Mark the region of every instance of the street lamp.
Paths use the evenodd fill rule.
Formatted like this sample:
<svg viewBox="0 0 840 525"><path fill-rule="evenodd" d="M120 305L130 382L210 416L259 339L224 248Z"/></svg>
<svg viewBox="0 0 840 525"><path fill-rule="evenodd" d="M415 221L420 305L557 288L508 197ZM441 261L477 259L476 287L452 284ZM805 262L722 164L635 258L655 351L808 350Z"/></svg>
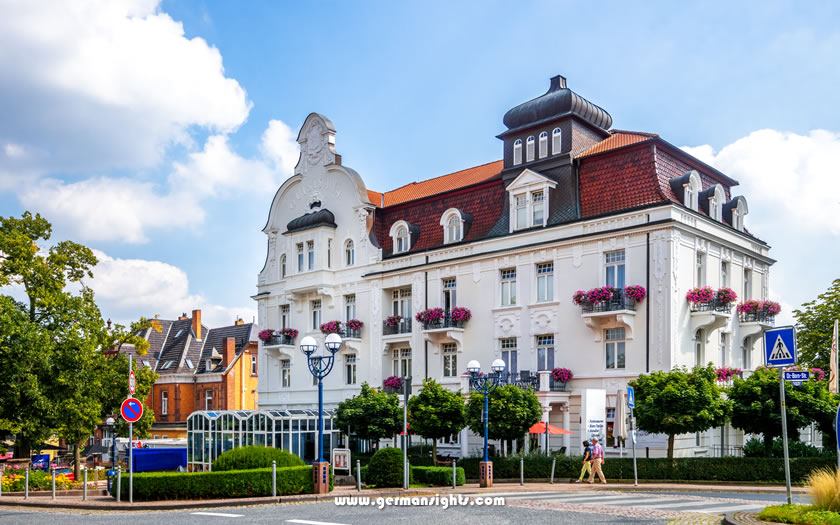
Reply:
<svg viewBox="0 0 840 525"><path fill-rule="evenodd" d="M105 422L106 426L108 426L110 435L112 440L112 468L116 468L116 441L114 431L115 421L113 417L108 417Z"/></svg>
<svg viewBox="0 0 840 525"><path fill-rule="evenodd" d="M486 375L481 375L481 368L480 363L476 360L471 360L467 365L467 370L471 377L473 388L480 393L484 395L484 411L483 416L484 438L484 458L480 465L480 487L492 487L493 478L492 463L489 459L488 448L488 419L489 405L488 396L499 385L501 374L505 369L505 363L501 359L497 359L492 362L491 368L492 372Z"/></svg>
<svg viewBox="0 0 840 525"><path fill-rule="evenodd" d="M335 359L335 355L339 350L342 344L342 339L337 333L328 334L325 340L325 346L329 352L328 356L314 355L318 349L317 341L312 336L306 336L301 340L300 349L306 355L308 367L311 374L318 379L319 427L319 454L318 459L313 465L313 480L316 494L326 494L329 490L329 478L328 471L329 463L325 461L323 456L324 442L323 431L324 427L323 414L323 385L322 381L332 370Z"/></svg>

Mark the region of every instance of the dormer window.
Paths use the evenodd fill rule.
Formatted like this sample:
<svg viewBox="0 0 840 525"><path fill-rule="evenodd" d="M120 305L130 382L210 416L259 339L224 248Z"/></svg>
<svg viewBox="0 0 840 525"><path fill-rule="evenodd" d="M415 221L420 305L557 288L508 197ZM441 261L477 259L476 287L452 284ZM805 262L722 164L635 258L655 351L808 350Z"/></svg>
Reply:
<svg viewBox="0 0 840 525"><path fill-rule="evenodd" d="M561 135L562 133L559 127L554 129L552 132L552 154L555 155L561 152Z"/></svg>
<svg viewBox="0 0 840 525"><path fill-rule="evenodd" d="M532 193L532 226L539 226L544 225L544 191L537 191Z"/></svg>
<svg viewBox="0 0 840 525"><path fill-rule="evenodd" d="M460 211L455 208L451 208L442 215L440 224L444 229L444 243L447 244L462 241L464 236L464 220Z"/></svg>
<svg viewBox="0 0 840 525"><path fill-rule="evenodd" d="M688 182L684 185L684 200L683 202L685 206L695 211L698 211L698 199L701 188L701 181L699 175L696 171L691 171Z"/></svg>
<svg viewBox="0 0 840 525"><path fill-rule="evenodd" d="M744 217L748 212L748 208L746 200L743 196L737 196L722 206L723 212L723 218L728 221L733 228L739 231L744 231Z"/></svg>
<svg viewBox="0 0 840 525"><path fill-rule="evenodd" d="M515 195L515 217L516 219L514 229L522 229L528 227L527 214L527 199L526 194Z"/></svg>
<svg viewBox="0 0 840 525"><path fill-rule="evenodd" d="M709 215L714 221L723 222L723 207L725 200L725 194L721 184L716 184L713 196L709 200Z"/></svg>
<svg viewBox="0 0 840 525"><path fill-rule="evenodd" d="M409 248L409 241L408 232L407 228L403 227L398 230L396 238L397 242L396 252L401 253L407 251Z"/></svg>
<svg viewBox="0 0 840 525"><path fill-rule="evenodd" d="M522 139L518 139L514 142L513 149L513 165L517 165L522 163Z"/></svg>
<svg viewBox="0 0 840 525"><path fill-rule="evenodd" d="M534 136L530 136L527 138L526 149L526 162L530 162L534 160L535 150L535 140Z"/></svg>
<svg viewBox="0 0 840 525"><path fill-rule="evenodd" d="M539 158L545 158L548 153L548 132L541 132L539 136Z"/></svg>
<svg viewBox="0 0 840 525"><path fill-rule="evenodd" d="M394 223L391 228L390 235L392 237L393 247L393 254L409 252L411 242L410 229L408 224L405 220L401 220Z"/></svg>
<svg viewBox="0 0 840 525"><path fill-rule="evenodd" d="M556 182L530 169L526 169L506 187L510 197L510 232L535 227L541 227L547 225L549 190L556 187Z"/></svg>

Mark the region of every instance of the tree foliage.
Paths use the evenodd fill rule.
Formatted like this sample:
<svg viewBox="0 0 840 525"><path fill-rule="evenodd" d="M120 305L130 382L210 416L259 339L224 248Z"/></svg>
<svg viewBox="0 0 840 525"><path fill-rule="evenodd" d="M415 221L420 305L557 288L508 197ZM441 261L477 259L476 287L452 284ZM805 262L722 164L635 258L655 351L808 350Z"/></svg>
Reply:
<svg viewBox="0 0 840 525"><path fill-rule="evenodd" d="M731 404L722 396L723 390L717 384L714 368L710 365L705 367L694 367L691 371L684 367L678 367L668 371L656 371L650 374L643 374L629 383L635 390L635 402L634 415L641 430L668 435L668 457L673 458L674 437L679 434L701 432L724 424L731 412Z"/></svg>
<svg viewBox="0 0 840 525"><path fill-rule="evenodd" d="M801 309L794 310L793 314L796 319L798 360L808 366L821 368L828 372L830 368L830 350L832 341L834 320L840 319L840 279L836 279L827 291L819 295L817 299L803 304Z"/></svg>
<svg viewBox="0 0 840 525"><path fill-rule="evenodd" d="M762 367L755 370L747 379L735 378L732 387L728 389L727 395L733 405L731 423L733 427L752 434L762 434L764 440L765 454L770 457L772 451L773 439L782 435L779 372L775 369ZM838 398L828 392L827 381L812 381L804 381L800 386L790 386L786 388L786 415L789 439L799 439L799 429L815 422L821 432L830 437L833 433L833 420L836 413Z"/></svg>
<svg viewBox="0 0 840 525"><path fill-rule="evenodd" d="M532 425L536 423L541 419L542 409L536 394L530 389L523 389L514 385L502 385L489 394L488 429L488 439L516 440L524 436ZM470 395L467 405L466 422L471 431L480 436L484 435L482 416L484 405L484 395L474 391Z"/></svg>
<svg viewBox="0 0 840 525"><path fill-rule="evenodd" d="M464 401L459 392L453 392L444 388L434 380L426 379L421 391L408 401L408 416L411 426L411 431L433 441L433 456L435 464L437 464L437 440L456 434L465 427L465 410Z"/></svg>
<svg viewBox="0 0 840 525"><path fill-rule="evenodd" d="M351 432L361 439L376 440L392 436L402 430L402 413L397 395L380 392L369 386L365 381L362 385L360 394L339 403L335 413L334 423L337 428L343 430L349 427Z"/></svg>

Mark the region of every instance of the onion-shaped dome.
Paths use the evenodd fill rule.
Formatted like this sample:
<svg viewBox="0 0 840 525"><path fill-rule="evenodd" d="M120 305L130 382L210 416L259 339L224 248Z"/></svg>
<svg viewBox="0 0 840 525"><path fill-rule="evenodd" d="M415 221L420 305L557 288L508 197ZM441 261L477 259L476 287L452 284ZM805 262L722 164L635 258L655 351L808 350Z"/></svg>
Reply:
<svg viewBox="0 0 840 525"><path fill-rule="evenodd" d="M504 115L503 122L508 128L508 133L543 123L563 116L574 115L598 128L606 130L612 126L612 118L605 110L590 102L566 87L566 79L559 75L551 78L550 89L541 96L519 105L511 109Z"/></svg>

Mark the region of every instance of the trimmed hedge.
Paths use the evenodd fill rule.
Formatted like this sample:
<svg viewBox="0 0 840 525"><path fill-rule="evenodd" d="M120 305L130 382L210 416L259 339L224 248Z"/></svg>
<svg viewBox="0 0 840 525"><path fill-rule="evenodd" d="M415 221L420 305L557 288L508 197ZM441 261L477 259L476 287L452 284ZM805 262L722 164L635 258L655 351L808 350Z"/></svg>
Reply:
<svg viewBox="0 0 840 525"><path fill-rule="evenodd" d="M452 482L452 467L440 467L412 466L411 469L414 480L418 483L422 483L432 485L451 486ZM464 485L466 477L462 467L456 467L456 485Z"/></svg>
<svg viewBox="0 0 840 525"><path fill-rule="evenodd" d="M258 446L246 446L229 450L218 456L212 464L212 471L226 471L268 468L272 467L272 461L276 461L277 468L304 466L305 462L297 456L285 450L270 447Z"/></svg>
<svg viewBox="0 0 840 525"><path fill-rule="evenodd" d="M404 473L403 456L402 450L398 448L384 448L375 453L367 467L367 482L377 487L402 487L404 481L403 477ZM413 482L411 471L409 468L409 483Z"/></svg>
<svg viewBox="0 0 840 525"><path fill-rule="evenodd" d="M184 473L161 472L155 473L134 473L134 499L142 501L184 499L214 499L271 496L271 468L262 469ZM291 467L277 468L277 495L290 495L313 492L312 466L296 466ZM128 476L123 476L121 487L121 499L128 500ZM330 473L330 490L333 489L334 478ZM116 485L115 481L112 485L112 497Z"/></svg>

